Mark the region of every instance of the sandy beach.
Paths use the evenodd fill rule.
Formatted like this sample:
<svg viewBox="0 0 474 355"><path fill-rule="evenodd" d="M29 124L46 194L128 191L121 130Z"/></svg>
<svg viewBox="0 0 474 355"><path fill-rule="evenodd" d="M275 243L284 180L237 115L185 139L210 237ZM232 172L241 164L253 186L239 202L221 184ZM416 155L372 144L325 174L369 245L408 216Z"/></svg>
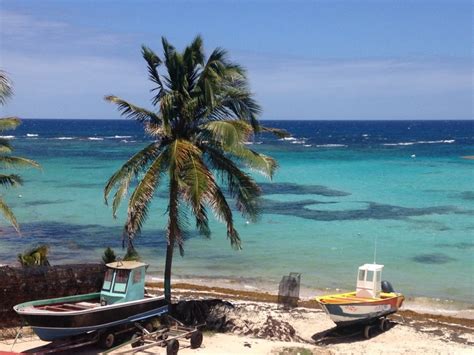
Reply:
<svg viewBox="0 0 474 355"><path fill-rule="evenodd" d="M387 331L367 340L359 333L341 337L324 337L325 332L335 326L326 314L311 301L301 301L299 308L285 309L273 302L276 296L272 294L184 284L174 284L174 296L176 302L188 300L206 300L217 298L229 301L232 306L225 312L232 325L227 331L221 332L205 330L203 345L198 349L190 349L186 342L182 341L180 354L358 354L471 354L474 343L474 323L472 319L420 313L409 310L404 310L390 317L392 324L391 328ZM27 330L12 350L16 352L26 351L45 344ZM0 343L0 351L10 351L16 329L3 331L3 338ZM102 350L95 346L91 346L74 351L79 354L97 354ZM157 347L139 353L143 354L158 353L165 353L165 348ZM116 354L126 351L131 351L132 347L128 346L112 353ZM159 291L158 284L152 291Z"/></svg>
<svg viewBox="0 0 474 355"><path fill-rule="evenodd" d="M471 354L474 343L473 327L468 327L444 323L427 318L423 321L405 317L393 317L394 325L389 331L380 334L369 340L365 340L362 336L357 336L318 343L313 338L333 325L322 311L313 309L299 308L289 312L280 312L275 305L261 303L241 302L235 304L247 313L249 317L271 317L290 322L296 332L294 340L287 342L269 339L259 338L249 335L241 335L229 333L215 333L205 332L203 345L200 349L181 348L179 354L314 354L422 354ZM47 343L40 341L34 337L28 337L19 341L12 350L17 352L30 350ZM95 347L89 347L74 352L80 354L98 354L101 350ZM0 351L10 351L13 339L1 340ZM156 347L138 354L165 353L164 348ZM130 351L132 347L128 346L119 351Z"/></svg>

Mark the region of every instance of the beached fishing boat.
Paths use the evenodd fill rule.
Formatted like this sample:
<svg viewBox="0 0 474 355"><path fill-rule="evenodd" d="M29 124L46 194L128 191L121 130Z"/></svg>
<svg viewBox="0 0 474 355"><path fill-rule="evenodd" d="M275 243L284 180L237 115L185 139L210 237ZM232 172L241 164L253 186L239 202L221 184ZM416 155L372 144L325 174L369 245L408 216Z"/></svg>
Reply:
<svg viewBox="0 0 474 355"><path fill-rule="evenodd" d="M145 272L148 265L140 262L132 261L119 261L108 264L101 292L26 302L14 306L14 310L27 321L34 331L42 340L49 341L60 339L96 331L102 331L122 325L139 321L156 316L162 315L168 312L168 304L163 296L154 296L145 294Z"/></svg>
<svg viewBox="0 0 474 355"><path fill-rule="evenodd" d="M364 264L358 268L357 286L356 291L347 293L327 295L315 298L317 301L338 327L342 327L352 325L370 325L380 320L380 326L381 330L388 330L388 322L384 319L388 315L397 312L404 300L404 295L395 292L389 282L385 281L381 281L381 276L383 265L373 264ZM366 337L370 337L370 327L365 330Z"/></svg>

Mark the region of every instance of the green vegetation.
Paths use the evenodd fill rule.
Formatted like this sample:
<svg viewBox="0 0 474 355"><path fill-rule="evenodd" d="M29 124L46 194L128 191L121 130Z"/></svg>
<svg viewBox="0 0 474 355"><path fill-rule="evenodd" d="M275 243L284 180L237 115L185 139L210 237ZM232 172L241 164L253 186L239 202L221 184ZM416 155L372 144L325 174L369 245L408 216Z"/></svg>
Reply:
<svg viewBox="0 0 474 355"><path fill-rule="evenodd" d="M38 266L51 266L48 260L48 256L49 248L47 245L42 245L28 250L22 254L18 254L18 260L23 267Z"/></svg>
<svg viewBox="0 0 474 355"><path fill-rule="evenodd" d="M232 246L239 250L241 246L239 235L234 226L232 212L220 185L227 185L230 196L235 200L237 209L249 220L256 220L259 210L258 200L260 189L252 177L241 169L242 164L271 178L277 166L276 160L247 148L244 143L258 131L267 131L282 135L286 132L262 127L256 119L261 110L249 89L245 71L238 65L229 61L225 50L217 47L206 60L202 40L198 35L183 52L179 52L162 37L163 59L147 47L142 46L142 55L146 62L153 93L152 103L155 108L150 110L136 106L116 96L105 96L106 100L117 105L122 115L134 119L143 124L145 130L154 141L129 159L108 181L104 190L105 201L115 188L112 207L114 217L121 201L126 195L132 180L137 179L137 184L128 202L127 219L123 230L129 241L129 249L133 248L132 240L140 231L148 215L150 203L159 184L168 184L168 208L167 245L164 277L165 295L170 300L171 267L174 247L178 247L182 256L186 221L186 212L190 210L197 229L202 236L209 238L211 233L208 223L208 208L212 211L218 219L226 224L228 237ZM159 72L159 67L164 67L164 74Z"/></svg>
<svg viewBox="0 0 474 355"><path fill-rule="evenodd" d="M103 257L102 255L102 260L104 264L112 263L112 262L116 261L117 258L115 252L109 247L107 247L104 252Z"/></svg>
<svg viewBox="0 0 474 355"><path fill-rule="evenodd" d="M312 350L306 348L300 347L286 347L278 351L278 355L312 355L314 354Z"/></svg>
<svg viewBox="0 0 474 355"><path fill-rule="evenodd" d="M2 170L0 173L0 185L5 188L16 187L22 185L23 181L21 177L17 174L5 172L5 168L15 168L32 167L39 168L39 164L32 160L20 157L10 155L13 149L8 139L0 138L0 166ZM2 70L0 70L0 105L4 105L9 97L13 94L11 82ZM3 216L15 229L19 234L19 225L13 212L0 195L0 212ZM17 117L6 117L4 118L0 118L0 133L6 130L15 129L21 122Z"/></svg>
<svg viewBox="0 0 474 355"><path fill-rule="evenodd" d="M129 248L123 258L117 257L114 251L114 250L109 247L107 248L106 248L102 257L102 260L104 264L106 264L121 260L126 261L140 261L140 257L137 251L133 248Z"/></svg>
<svg viewBox="0 0 474 355"><path fill-rule="evenodd" d="M140 261L141 259L137 251L133 248L129 248L124 256L123 260L126 261Z"/></svg>

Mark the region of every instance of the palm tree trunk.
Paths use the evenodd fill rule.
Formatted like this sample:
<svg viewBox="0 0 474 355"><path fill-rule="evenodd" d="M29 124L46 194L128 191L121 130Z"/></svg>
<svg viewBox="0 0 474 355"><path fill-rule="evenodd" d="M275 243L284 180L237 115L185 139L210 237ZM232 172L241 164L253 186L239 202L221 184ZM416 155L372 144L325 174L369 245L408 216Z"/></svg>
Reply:
<svg viewBox="0 0 474 355"><path fill-rule="evenodd" d="M169 303L171 300L171 272L172 262L174 247L174 238L170 237L168 243L166 253L165 269L164 274L164 292L165 298Z"/></svg>
<svg viewBox="0 0 474 355"><path fill-rule="evenodd" d="M175 241L178 236L179 238L178 215L178 184L175 178L171 176L170 187L169 214L168 233L168 242L167 246L166 255L164 275L164 290L165 298L169 303L171 300L171 275L172 263L174 248Z"/></svg>

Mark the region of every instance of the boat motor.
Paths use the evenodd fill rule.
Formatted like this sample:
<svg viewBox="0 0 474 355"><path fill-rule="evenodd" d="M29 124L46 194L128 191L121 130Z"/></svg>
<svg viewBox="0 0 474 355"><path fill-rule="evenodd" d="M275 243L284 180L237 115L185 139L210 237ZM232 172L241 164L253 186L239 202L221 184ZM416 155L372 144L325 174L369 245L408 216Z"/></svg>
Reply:
<svg viewBox="0 0 474 355"><path fill-rule="evenodd" d="M393 293L395 292L393 288L393 287L389 281L385 280L384 279L381 283L381 286L382 292L387 293Z"/></svg>

